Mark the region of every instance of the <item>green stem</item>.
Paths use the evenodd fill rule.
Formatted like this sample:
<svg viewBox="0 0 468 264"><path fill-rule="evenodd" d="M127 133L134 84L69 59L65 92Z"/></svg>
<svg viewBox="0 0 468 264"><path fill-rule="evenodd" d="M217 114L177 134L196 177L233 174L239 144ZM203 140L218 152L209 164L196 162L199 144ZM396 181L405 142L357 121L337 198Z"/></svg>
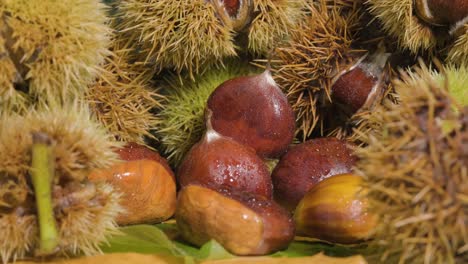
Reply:
<svg viewBox="0 0 468 264"><path fill-rule="evenodd" d="M30 172L35 194L38 217L40 240L38 255L49 255L56 252L58 245L58 235L53 210L51 189L54 171L50 140L47 135L40 133L33 133L32 160L31 170Z"/></svg>

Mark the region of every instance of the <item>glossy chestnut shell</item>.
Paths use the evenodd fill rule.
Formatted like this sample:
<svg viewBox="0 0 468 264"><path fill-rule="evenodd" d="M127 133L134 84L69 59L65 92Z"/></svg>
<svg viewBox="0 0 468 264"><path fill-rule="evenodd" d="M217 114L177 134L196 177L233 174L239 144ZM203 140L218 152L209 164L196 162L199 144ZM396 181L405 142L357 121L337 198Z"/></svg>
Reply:
<svg viewBox="0 0 468 264"><path fill-rule="evenodd" d="M210 96L207 103L207 108L212 111L212 115L211 120L213 128L219 133L251 147L262 157L274 158L279 156L284 153L294 137L295 125L294 113L286 97L275 83L269 71L268 70L259 75L244 77L240 77L226 81L218 87Z"/></svg>
<svg viewBox="0 0 468 264"><path fill-rule="evenodd" d="M202 140L193 146L184 159L178 169L177 174L177 178L179 183L182 188L190 184L198 184L214 186L230 186L238 190L254 193L268 198L272 198L272 184L268 169L260 157L258 157L253 149L247 146L241 144L230 138L222 136L215 131L209 128Z"/></svg>
<svg viewBox="0 0 468 264"><path fill-rule="evenodd" d="M350 172L356 160L346 142L332 137L327 138L321 138L313 139L292 147L288 151L279 161L272 174L272 179L274 186L274 195L276 201L288 209L293 210L302 198L314 185L323 180L334 175Z"/></svg>

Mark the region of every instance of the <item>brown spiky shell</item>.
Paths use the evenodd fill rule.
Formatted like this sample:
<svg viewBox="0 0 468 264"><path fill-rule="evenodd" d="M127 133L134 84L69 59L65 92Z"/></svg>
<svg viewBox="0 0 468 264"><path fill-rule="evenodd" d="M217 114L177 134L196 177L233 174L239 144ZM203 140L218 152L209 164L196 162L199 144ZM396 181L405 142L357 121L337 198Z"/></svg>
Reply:
<svg viewBox="0 0 468 264"><path fill-rule="evenodd" d="M99 120L117 140L127 142L135 142L139 144L145 144L145 137L153 137L150 131L158 125L159 120L151 111L161 107L161 102L164 98L153 85L152 80L154 71L142 63L134 62L136 59L132 57L132 50L124 47L122 41L115 39L113 43L112 55L108 57L97 81L89 88L89 92L87 98L93 112Z"/></svg>
<svg viewBox="0 0 468 264"><path fill-rule="evenodd" d="M381 21L384 28L388 33L397 38L400 47L410 50L412 53L417 54L423 51L430 53L431 56L439 56L439 53L444 53L448 51L446 59L447 63L452 63L459 64L468 61L468 23L461 27L458 31L462 33L452 35L451 37L448 31L443 33L438 32L420 19L415 14L416 5L414 0L367 0L370 12Z"/></svg>
<svg viewBox="0 0 468 264"><path fill-rule="evenodd" d="M109 38L109 31L104 4L97 0L66 0L62 1L44 0L5 0L0 2L0 99L0 104L5 103L9 99L15 101L14 97L19 97L47 99L48 97L55 98L65 98L79 91L81 93L96 76L98 67L106 55Z"/></svg>
<svg viewBox="0 0 468 264"><path fill-rule="evenodd" d="M468 23L467 23L458 30L462 33L458 36L453 45L450 49L447 57L447 61L452 63L458 65L468 64Z"/></svg>
<svg viewBox="0 0 468 264"><path fill-rule="evenodd" d="M24 115L2 111L0 115L1 124L9 124L0 126L0 214L0 226L2 230L0 241L0 255L4 262L9 260L33 255L38 241L38 231L33 189L30 184L29 173L31 160L32 132L41 132L48 135L53 141L53 155L55 159L53 186L53 207L58 227L60 252L65 254L81 252L87 254L99 253L98 244L105 241L105 237L116 230L115 218L121 210L118 202L119 194L110 185L87 183L86 178L90 170L108 167L119 159L113 148L121 147L93 120L87 107L77 103L69 103L67 107L40 106L36 109L31 109Z"/></svg>
<svg viewBox="0 0 468 264"><path fill-rule="evenodd" d="M324 116L321 112L321 107L332 101L330 96L333 79L341 72L352 66L364 53L351 47L353 36L359 26L359 12L356 6L346 7L336 4L330 4L329 1L322 0L315 4L309 4L307 8L310 15L300 28L293 32L290 42L283 46L276 48L274 52L275 56L271 63L273 68L275 81L279 84L288 97L296 114L298 134L302 134L303 139L311 135L316 127L323 128Z"/></svg>
<svg viewBox="0 0 468 264"><path fill-rule="evenodd" d="M119 6L122 23L117 27L128 34L128 42L141 50L146 62L152 63L159 68L172 68L179 72L185 69L192 73L197 73L211 61L218 61L225 57L233 56L236 54L233 42L234 33L230 27L222 24L216 14L215 8L205 0L122 0Z"/></svg>
<svg viewBox="0 0 468 264"><path fill-rule="evenodd" d="M377 262L386 263L465 263L468 257L468 201L466 197L468 190L468 109L461 106L449 92L454 84L467 88L467 79L462 77L452 83L449 78L462 74L467 70L447 69L453 72L436 74L423 65L412 72L402 73L402 79L394 81L395 89L399 97L399 104L383 104L376 108L368 118L369 122L375 124L374 130L357 131L367 145L357 149L355 153L360 159L357 165L357 171L366 177L370 189L369 196L374 212L381 217L372 243L381 249Z"/></svg>
<svg viewBox="0 0 468 264"><path fill-rule="evenodd" d="M293 31L305 16L305 12L306 1L302 0L253 0L254 12L256 15L248 29L248 49L255 54L267 54L281 42L287 39Z"/></svg>
<svg viewBox="0 0 468 264"><path fill-rule="evenodd" d="M270 51L272 46L289 36L290 31L303 16L304 0L254 0L245 2L252 2L253 18L250 25L241 32L235 32L230 22L221 20L212 1L196 0L122 0L119 6L119 12L122 19L118 28L127 34L128 41L135 48L141 51L145 62L153 64L159 69L164 68L173 69L177 72L187 71L193 79L195 74L202 73L212 64L222 64L223 59L236 56L241 51L248 51L258 54L264 54ZM245 33L248 38L245 48L237 42L236 37Z"/></svg>

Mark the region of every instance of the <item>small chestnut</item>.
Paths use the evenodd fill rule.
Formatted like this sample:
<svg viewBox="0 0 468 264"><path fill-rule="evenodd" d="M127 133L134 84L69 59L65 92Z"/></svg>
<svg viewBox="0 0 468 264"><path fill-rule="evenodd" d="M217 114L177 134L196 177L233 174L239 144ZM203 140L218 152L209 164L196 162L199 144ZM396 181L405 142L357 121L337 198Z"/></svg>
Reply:
<svg viewBox="0 0 468 264"><path fill-rule="evenodd" d="M216 187L218 191L197 185L188 185L180 191L175 215L178 227L183 237L188 241L196 245L200 246L213 238L230 252L237 255L261 255L270 253L287 247L294 237L294 223L289 213L273 201L262 196L237 191L227 187Z"/></svg>
<svg viewBox="0 0 468 264"><path fill-rule="evenodd" d="M383 70L390 54L379 51L369 57L367 55L358 60L356 64L336 77L331 89L333 101L334 99L345 105L350 113L355 113L365 107L370 107L378 97L382 94L383 88L382 81L384 73Z"/></svg>
<svg viewBox="0 0 468 264"><path fill-rule="evenodd" d="M213 5L219 16L225 24L231 25L234 31L238 32L242 31L245 27L249 25L253 17L253 12L254 8L252 0L214 0L210 1Z"/></svg>
<svg viewBox="0 0 468 264"><path fill-rule="evenodd" d="M293 139L295 130L295 118L292 108L288 102L287 98L282 92L273 79L269 70L267 70L261 74L252 76L234 78L225 82L218 87L210 96L207 103L207 108L212 111L211 123L214 129L219 133L224 136L230 137L243 144L252 147L256 151L259 156L269 158L276 158L283 154Z"/></svg>
<svg viewBox="0 0 468 264"><path fill-rule="evenodd" d="M345 244L360 242L369 239L373 232L377 222L377 217L369 211L369 203L367 197L367 190L363 183L363 178L357 175L351 174L336 175L322 181L313 187L303 198L300 202L295 211L294 218L296 225L298 235L321 239L331 242Z"/></svg>
<svg viewBox="0 0 468 264"><path fill-rule="evenodd" d="M144 223L155 223L163 221L169 218L174 214L176 201L176 184L174 174L168 165L166 160L153 151L143 146L133 144L129 144L121 150L117 150L121 158L128 161L118 163L106 170L96 170L91 172L88 179L94 182L99 181L104 181L111 184L122 193L121 204L126 211L117 216L117 224L122 225Z"/></svg>
<svg viewBox="0 0 468 264"><path fill-rule="evenodd" d="M224 185L232 187L239 190L254 193L268 198L272 198L272 184L270 175L267 167L260 157L258 157L253 149L248 146L243 145L232 139L221 135L211 128L211 125L208 119L207 124L208 128L201 141L195 144L190 150L179 167L177 173L177 178L181 187L194 183L213 186L220 186Z"/></svg>
<svg viewBox="0 0 468 264"><path fill-rule="evenodd" d="M272 176L275 200L289 210L294 210L296 206L305 194L316 184L324 179L334 175L350 172L356 160L345 141L330 137L313 139L291 147L285 155L281 159L273 171Z"/></svg>

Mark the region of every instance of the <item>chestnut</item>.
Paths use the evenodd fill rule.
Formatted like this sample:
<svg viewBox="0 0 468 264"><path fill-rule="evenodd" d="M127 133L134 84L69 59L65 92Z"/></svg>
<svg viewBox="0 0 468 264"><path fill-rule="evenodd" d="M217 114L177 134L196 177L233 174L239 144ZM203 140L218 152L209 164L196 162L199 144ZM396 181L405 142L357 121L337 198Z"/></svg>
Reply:
<svg viewBox="0 0 468 264"><path fill-rule="evenodd" d="M468 1L464 0L415 0L416 8L416 12L417 16L426 22L433 25L453 25L464 20L466 21L468 16Z"/></svg>
<svg viewBox="0 0 468 264"><path fill-rule="evenodd" d="M273 201L262 196L244 192L240 192L229 187L216 187L217 192L210 187L204 187L197 185L188 185L180 191L175 216L179 229L184 239L191 243L200 246L213 238L230 252L237 255L262 255L286 248L294 237L294 223L289 213Z"/></svg>
<svg viewBox="0 0 468 264"><path fill-rule="evenodd" d="M313 139L291 147L285 155L281 159L273 171L272 176L275 200L288 209L294 210L296 206L309 189L322 180L334 175L350 172L356 160L346 142L332 137Z"/></svg>
<svg viewBox="0 0 468 264"><path fill-rule="evenodd" d="M272 184L268 169L266 165L253 149L238 142L232 139L221 135L211 128L211 125L208 119L207 124L208 128L200 142L196 143L187 154L179 167L177 173L177 178L181 187L185 187L189 184L196 183L204 185L219 186L225 185L241 190L261 195L268 198L272 198Z"/></svg>
<svg viewBox="0 0 468 264"><path fill-rule="evenodd" d="M364 185L363 178L357 175L351 174L343 174L341 175L336 175L322 181L309 190L300 202L295 211L294 216L298 235L305 236L342 244L357 243L368 239L372 234L377 222L377 217L369 211L369 203L367 197L367 189Z"/></svg>
<svg viewBox="0 0 468 264"><path fill-rule="evenodd" d="M169 165L168 161L157 153L157 152L151 149L146 146L138 144L134 142L125 143L125 147L119 148L115 151L119 156L122 160L127 161L139 160L143 160L143 159L156 161L166 168L171 175L175 181L175 176L172 170Z"/></svg>
<svg viewBox="0 0 468 264"><path fill-rule="evenodd" d="M354 114L363 108L372 106L378 97L379 98L383 92L383 83L382 81L385 73L383 70L390 55L380 50L371 56L363 56L356 64L340 74L333 80L333 84L331 88L332 99L342 103L347 108L350 113Z"/></svg>
<svg viewBox="0 0 468 264"><path fill-rule="evenodd" d="M212 127L220 134L232 138L245 145L251 146L256 151L259 156L267 158L276 158L283 154L293 139L295 130L295 119L293 111L286 97L282 92L273 79L269 70L267 70L261 74L252 76L234 78L223 83L211 94L207 102L207 108L213 112L211 119Z"/></svg>
<svg viewBox="0 0 468 264"><path fill-rule="evenodd" d="M128 160L117 164L106 170L97 170L93 171L89 174L88 179L94 182L102 181L110 183L123 194L120 205L126 210L117 216L117 224L122 225L145 223L157 223L168 219L174 214L176 202L176 184L174 174L168 165L166 160L153 151L143 146L137 145L132 143L122 149L117 151L122 158Z"/></svg>

